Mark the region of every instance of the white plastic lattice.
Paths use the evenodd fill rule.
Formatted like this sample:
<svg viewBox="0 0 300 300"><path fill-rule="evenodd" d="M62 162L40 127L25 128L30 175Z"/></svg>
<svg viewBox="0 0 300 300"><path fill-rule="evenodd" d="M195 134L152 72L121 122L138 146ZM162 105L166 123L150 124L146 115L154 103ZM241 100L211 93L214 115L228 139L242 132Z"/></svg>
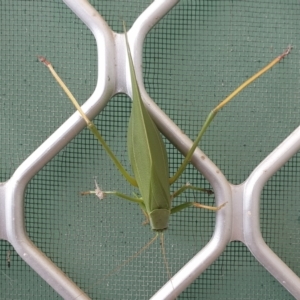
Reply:
<svg viewBox="0 0 300 300"><path fill-rule="evenodd" d="M152 297L152 299L174 299L210 265L217 259L231 241L242 241L261 264L296 298L300 300L300 279L265 243L260 232L259 213L260 194L267 180L285 164L300 148L300 126L268 156L259 164L245 182L238 186L230 184L214 163L207 158L198 148L195 152L192 161L193 165L203 174L213 187L216 197L217 205L227 201L226 207L217 213L215 232L210 242ZM10 242L21 257L50 285L65 299L89 299L89 297L31 242L26 233L24 222L24 210L23 206L25 189L27 184L38 171L62 149L85 125L79 114L75 113L27 159L22 163L9 180L0 186L0 237ZM95 9L86 0L63 0L92 32L96 39L98 52L98 79L95 91L83 106L83 110L90 118L94 118L105 106L112 96L120 92L131 95L131 87L129 73L125 63L126 54L124 44L124 35L113 32ZM142 65L142 49L144 38L154 25L180 1L167 1L157 0L152 3L139 17L129 31L128 35L142 96L151 115L162 133L185 155L192 143L170 119L156 105L148 95L143 85L141 63Z"/></svg>

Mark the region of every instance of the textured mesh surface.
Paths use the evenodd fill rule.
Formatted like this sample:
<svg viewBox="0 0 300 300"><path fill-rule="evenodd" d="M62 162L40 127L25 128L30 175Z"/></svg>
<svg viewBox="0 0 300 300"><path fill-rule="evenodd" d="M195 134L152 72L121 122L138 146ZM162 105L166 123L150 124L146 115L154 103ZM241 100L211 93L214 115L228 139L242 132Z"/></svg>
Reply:
<svg viewBox="0 0 300 300"><path fill-rule="evenodd" d="M281 53L291 43L294 48L290 56L248 88L219 114L202 141L201 148L219 167L231 183L238 184L244 181L259 162L300 124L299 88L299 16L300 10L299 1L195 1L180 2L149 34L145 43L143 61L145 86L150 95L187 135L194 138L210 110L239 84ZM102 188L131 194L133 190L123 179L91 134L85 129L32 179L26 191L25 214L27 232L34 243L93 299L147 299L168 280L168 275L163 263L159 243L152 245L146 252L109 279L105 275L146 244L154 236L148 227L142 226L143 216L136 205L111 197L102 202L93 197L81 197L78 192L93 188L95 175ZM6 1L0 3L0 74L1 182L6 181L20 164L56 129L75 111L45 67L37 61L36 55L46 55L81 104L92 94L96 83L97 65L96 46L93 36L77 17L60 1ZM235 242L229 245L223 255L178 298L180 299L292 299L288 292L256 261L242 243ZM299 155L295 155L268 183L263 191L261 209L261 223L263 235L269 245L296 273L300 274L300 247ZM208 242L213 231L215 218L212 212L189 209L173 217L165 237L166 252L172 275ZM8 242L0 241L0 299L61 299L21 258ZM131 103L126 96L120 95L113 98L95 122L111 147L127 168L126 132ZM122 20L126 20L128 28L151 1L90 1L115 31L122 31ZM209 187L209 183L190 166L179 181L178 187L188 181L197 186ZM174 173L183 158L170 144L166 142L170 159L170 172ZM215 203L213 198L190 192L180 197L179 202L194 199L207 204ZM11 261L8 268L7 259L8 253Z"/></svg>

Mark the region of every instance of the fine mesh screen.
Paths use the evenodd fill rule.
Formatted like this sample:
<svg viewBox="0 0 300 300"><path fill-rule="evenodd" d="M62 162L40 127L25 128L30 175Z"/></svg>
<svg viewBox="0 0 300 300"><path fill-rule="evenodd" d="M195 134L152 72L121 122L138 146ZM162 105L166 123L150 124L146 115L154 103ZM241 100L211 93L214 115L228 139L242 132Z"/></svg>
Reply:
<svg viewBox="0 0 300 300"><path fill-rule="evenodd" d="M290 43L293 47L292 53L282 62L249 87L219 114L204 137L200 147L218 166L230 182L237 184L243 182L257 165L263 159L300 124L299 91L299 1L195 1L180 2L146 37L143 59L144 82L148 93L188 136L194 138L210 110L241 83L282 52ZM27 188L25 206L26 229L33 242L82 289L93 299L149 299L168 279L158 241L122 270L109 277L104 277L148 242L154 236L148 226L142 226L144 218L138 206L109 196L102 203L93 196L81 197L78 192L94 188L94 176L104 190L119 190L129 195L137 191L127 184L89 131L85 129L36 175ZM97 78L97 50L93 36L83 23L60 1L1 1L0 70L1 182L6 181L27 156L31 153L75 111L48 71L37 59L37 55L46 55L81 104L92 94ZM223 255L182 294L178 299L293 299L290 295L252 256L242 243L234 242L229 245ZM268 244L296 273L300 275L300 238L299 172L300 156L296 154L265 186L261 200L261 220L263 236ZM193 209L189 209L172 217L165 239L166 253L171 274L178 270L209 241L213 231L215 218L214 213ZM0 241L0 299L61 299L21 258L8 242ZM95 123L113 150L129 170L126 147L126 134L131 105L129 97L118 95L111 100L103 112L96 118ZM153 1L90 1L115 31L122 32L122 20L126 20L128 29L140 13ZM188 182L205 188L211 185L190 165L176 187ZM183 157L166 141L169 155L170 173L174 174ZM215 199L187 191L177 202L196 200L206 204L213 204ZM7 261L10 256L10 268Z"/></svg>

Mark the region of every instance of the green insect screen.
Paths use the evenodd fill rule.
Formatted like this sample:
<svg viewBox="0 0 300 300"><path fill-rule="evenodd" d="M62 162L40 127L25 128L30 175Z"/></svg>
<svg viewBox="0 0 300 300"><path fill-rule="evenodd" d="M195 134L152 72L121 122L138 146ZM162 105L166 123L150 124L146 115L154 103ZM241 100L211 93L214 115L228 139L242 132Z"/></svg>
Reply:
<svg viewBox="0 0 300 300"><path fill-rule="evenodd" d="M230 183L238 185L244 182L259 163L283 141L300 123L300 61L299 57L300 15L299 1L240 1L182 0L154 27L146 37L143 49L143 76L145 88L150 96L187 136L194 140L211 109L248 78L292 45L291 54L245 90L220 112L206 133L199 147L218 167ZM149 226L143 224L145 218L138 205L110 195L101 201L93 195L81 196L80 191L93 190L95 177L102 190L116 190L129 195L139 192L127 183L88 129L84 129L34 176L25 189L25 229L33 243L92 299L148 299L208 243L214 231L215 213L191 207L171 217L164 243L169 272L165 266L160 244L158 240L132 261L119 269L122 264L142 248L154 235ZM93 35L77 16L61 1L5 1L0 2L0 103L1 153L0 170L1 182L6 182L27 157L31 154L74 113L75 109L47 70L37 59L38 55L46 56L80 103L84 103L93 92L97 81L97 46ZM180 295L177 299L294 299L291 295L253 256L243 243L235 241L228 245L223 254ZM261 196L260 217L262 235L267 244L296 274L300 275L300 156L296 153L265 185ZM62 299L22 258L9 242L3 239L0 243L0 299ZM118 94L111 99L105 108L93 121L118 158L130 172L126 139L132 100L124 94ZM153 1L148 0L114 1L90 0L90 4L101 14L113 31L122 33L122 21L126 20L128 30L138 17ZM183 175L172 187L172 192L187 182L200 187L211 188L210 183L190 164ZM193 191L188 191L173 201L177 204L187 201L195 201L214 206L215 198ZM168 140L164 138L169 158L170 174L174 174L184 157Z"/></svg>

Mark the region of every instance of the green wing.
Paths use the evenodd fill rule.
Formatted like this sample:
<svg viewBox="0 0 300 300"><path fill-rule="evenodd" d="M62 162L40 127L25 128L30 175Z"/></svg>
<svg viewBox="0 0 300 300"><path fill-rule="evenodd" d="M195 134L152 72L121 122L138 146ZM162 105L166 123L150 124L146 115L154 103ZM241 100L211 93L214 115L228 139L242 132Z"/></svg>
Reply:
<svg viewBox="0 0 300 300"><path fill-rule="evenodd" d="M159 131L147 111L141 98L130 51L128 43L125 25L124 28L131 77L132 89L132 95L133 101L131 115L129 122L127 143L130 162L148 214L157 209L165 209L170 210L171 204L169 186L169 173L166 149Z"/></svg>

